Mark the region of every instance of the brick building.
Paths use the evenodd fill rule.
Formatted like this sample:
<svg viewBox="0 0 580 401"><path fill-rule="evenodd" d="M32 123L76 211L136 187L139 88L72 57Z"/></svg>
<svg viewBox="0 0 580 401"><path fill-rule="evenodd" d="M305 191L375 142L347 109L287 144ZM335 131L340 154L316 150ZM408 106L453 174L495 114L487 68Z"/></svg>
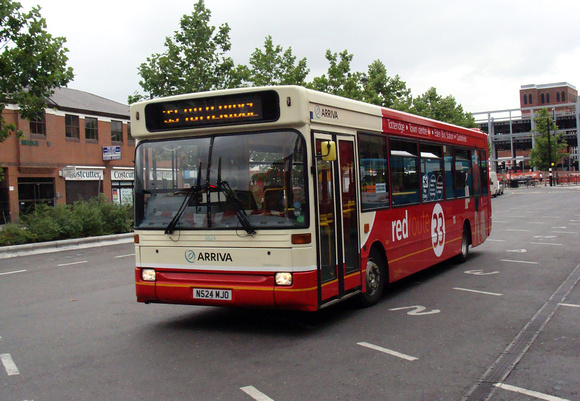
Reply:
<svg viewBox="0 0 580 401"><path fill-rule="evenodd" d="M530 114L530 108L539 107L554 106L557 113L571 114L574 113L574 107L568 104L577 102L578 94L577 89L566 81L559 83L537 85L533 84L529 85L522 85L520 91L520 104L523 114ZM566 103L569 106L564 106Z"/></svg>
<svg viewBox="0 0 580 401"><path fill-rule="evenodd" d="M13 135L0 145L0 164L4 170L4 180L0 182L0 224L17 220L20 213L24 213L36 204L70 204L79 199L88 199L102 193L114 202L131 202L133 185L133 163L135 142L131 136L129 106L81 91L67 88L60 88L49 98L47 109L33 121L24 120L19 115L17 105L7 105L2 115L7 123L14 123L25 135L20 139Z"/></svg>

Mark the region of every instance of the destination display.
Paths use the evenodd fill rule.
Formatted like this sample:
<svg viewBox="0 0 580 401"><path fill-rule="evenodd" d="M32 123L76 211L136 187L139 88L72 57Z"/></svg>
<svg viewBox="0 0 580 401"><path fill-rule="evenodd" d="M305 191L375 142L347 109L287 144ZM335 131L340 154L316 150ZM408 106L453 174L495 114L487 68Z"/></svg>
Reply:
<svg viewBox="0 0 580 401"><path fill-rule="evenodd" d="M232 95L165 101L147 104L145 108L146 126L150 132L213 126L276 121L280 116L279 97L275 91L264 91L251 93Z"/></svg>

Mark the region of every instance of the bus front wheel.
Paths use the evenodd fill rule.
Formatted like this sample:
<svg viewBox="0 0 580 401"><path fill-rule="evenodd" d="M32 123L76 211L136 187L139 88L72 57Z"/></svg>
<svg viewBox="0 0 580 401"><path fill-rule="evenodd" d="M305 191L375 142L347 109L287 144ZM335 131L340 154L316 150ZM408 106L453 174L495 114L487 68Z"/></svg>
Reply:
<svg viewBox="0 0 580 401"><path fill-rule="evenodd" d="M365 291L361 295L361 301L363 306L371 306L377 303L382 295L386 280L387 280L387 274L383 259L377 250L372 250L367 262L365 280Z"/></svg>

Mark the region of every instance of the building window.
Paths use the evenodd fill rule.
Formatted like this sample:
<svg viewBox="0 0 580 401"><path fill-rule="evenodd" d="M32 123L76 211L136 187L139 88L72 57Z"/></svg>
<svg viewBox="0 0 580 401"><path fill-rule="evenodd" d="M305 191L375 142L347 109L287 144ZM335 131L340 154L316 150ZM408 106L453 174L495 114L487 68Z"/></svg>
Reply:
<svg viewBox="0 0 580 401"><path fill-rule="evenodd" d="M544 104L545 104L545 96L542 92L541 97L541 103Z"/></svg>
<svg viewBox="0 0 580 401"><path fill-rule="evenodd" d="M560 102L560 92L557 92L557 102Z"/></svg>
<svg viewBox="0 0 580 401"><path fill-rule="evenodd" d="M123 125L121 121L111 121L111 138L112 142L123 142L123 136L122 125Z"/></svg>
<svg viewBox="0 0 580 401"><path fill-rule="evenodd" d="M98 141L98 122L97 118L95 118L85 117L85 137L86 139Z"/></svg>
<svg viewBox="0 0 580 401"><path fill-rule="evenodd" d="M549 105L550 101L550 95L548 92L546 95L546 103L548 103Z"/></svg>
<svg viewBox="0 0 580 401"><path fill-rule="evenodd" d="M33 134L41 135L46 136L46 129L45 116L44 112L41 112L33 119L30 120L30 133Z"/></svg>
<svg viewBox="0 0 580 401"><path fill-rule="evenodd" d="M135 140L133 136L132 137L131 127L131 123L129 122L127 122L127 132L128 142L134 142Z"/></svg>
<svg viewBox="0 0 580 401"><path fill-rule="evenodd" d="M527 105L528 104L527 99L527 94L524 94L523 97L524 105Z"/></svg>
<svg viewBox="0 0 580 401"><path fill-rule="evenodd" d="M533 103L533 99L532 94L529 94L529 104L532 105Z"/></svg>
<svg viewBox="0 0 580 401"><path fill-rule="evenodd" d="M566 100L565 91L562 91L561 94L562 103L563 102L567 101Z"/></svg>
<svg viewBox="0 0 580 401"><path fill-rule="evenodd" d="M70 138L79 139L79 118L78 116L70 115L65 115L65 134L66 138Z"/></svg>

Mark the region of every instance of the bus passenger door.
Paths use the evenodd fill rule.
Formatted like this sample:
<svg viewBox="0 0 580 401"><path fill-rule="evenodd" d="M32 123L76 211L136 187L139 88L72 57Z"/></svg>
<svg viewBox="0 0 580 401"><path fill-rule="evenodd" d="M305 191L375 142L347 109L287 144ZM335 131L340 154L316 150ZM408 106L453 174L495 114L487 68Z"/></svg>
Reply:
<svg viewBox="0 0 580 401"><path fill-rule="evenodd" d="M315 140L316 146L316 176L318 215L318 231L319 297L321 304L344 296L361 287L361 279L359 257L358 211L354 140L350 138L325 135L317 135ZM321 142L333 139L337 145L337 160L333 162L323 161L320 155L322 150Z"/></svg>

